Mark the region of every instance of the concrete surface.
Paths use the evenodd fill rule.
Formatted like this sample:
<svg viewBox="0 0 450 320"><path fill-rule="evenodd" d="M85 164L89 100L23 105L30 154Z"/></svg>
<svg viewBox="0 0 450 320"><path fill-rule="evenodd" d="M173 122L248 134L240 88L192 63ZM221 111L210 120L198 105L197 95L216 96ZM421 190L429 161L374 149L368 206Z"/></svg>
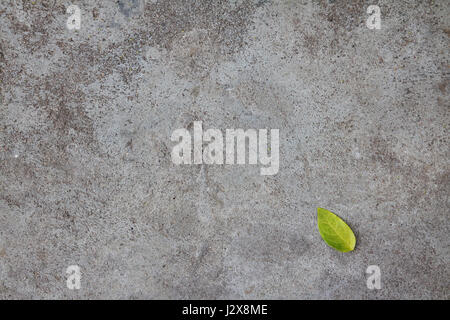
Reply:
<svg viewBox="0 0 450 320"><path fill-rule="evenodd" d="M4 299L95 299L99 298L142 299L178 298L241 299L449 299L449 193L449 64L450 7L448 1L371 1L245 0L223 1L153 0L86 1L0 1L0 297ZM173 165L170 155L174 145L169 136L176 128L190 128L194 120L202 120L204 128L280 128L280 172L274 176L260 176L258 166ZM316 224L316 208L320 206L339 214L354 230L358 241L355 251L343 255L322 242ZM381 6L382 30L369 30L365 23L369 4ZM82 9L81 30L67 30L67 6L76 4ZM81 290L68 290L65 269L70 265L81 266ZM368 290L365 271L369 265L380 266L382 290Z"/></svg>

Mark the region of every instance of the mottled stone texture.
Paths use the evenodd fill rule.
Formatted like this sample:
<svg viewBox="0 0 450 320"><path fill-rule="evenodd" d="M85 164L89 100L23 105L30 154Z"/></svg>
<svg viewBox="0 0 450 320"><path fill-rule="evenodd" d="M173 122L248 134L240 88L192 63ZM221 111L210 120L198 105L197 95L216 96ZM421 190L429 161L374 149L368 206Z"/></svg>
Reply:
<svg viewBox="0 0 450 320"><path fill-rule="evenodd" d="M449 299L449 193L449 64L450 7L447 0L423 1L210 0L28 1L0 1L0 298L127 299L194 298L225 299ZM178 128L190 128L197 119L206 128L280 128L280 172L274 176L260 176L258 165L176 166L171 162L171 133ZM324 207L341 216L354 229L358 242L354 252L343 254L332 249L321 240L316 224L316 207ZM379 4L382 14L382 30L369 30L365 23L369 4ZM81 30L66 29L66 7L76 3L82 10ZM382 290L367 290L365 269L372 264L381 268ZM81 290L68 290L65 269L75 263L82 271Z"/></svg>

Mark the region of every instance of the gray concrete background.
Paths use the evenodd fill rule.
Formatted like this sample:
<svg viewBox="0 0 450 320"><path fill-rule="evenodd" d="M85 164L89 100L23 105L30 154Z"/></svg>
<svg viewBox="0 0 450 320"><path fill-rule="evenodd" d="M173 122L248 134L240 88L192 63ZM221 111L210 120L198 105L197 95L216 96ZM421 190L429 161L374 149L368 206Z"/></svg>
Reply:
<svg viewBox="0 0 450 320"><path fill-rule="evenodd" d="M0 298L89 299L103 298L138 299L180 298L239 299L449 299L449 286L449 65L449 1L246 1L128 0L110 1L0 1ZM280 172L274 176L260 176L258 166L174 166L171 161L171 133L178 128L189 128L194 120L202 120L204 128L280 128ZM355 251L343 255L324 244L316 227L316 207L331 209L349 223L358 238ZM73 3L83 10L80 31L66 29L66 7ZM82 267L81 290L67 290L65 268L73 264ZM369 4L379 4L382 12L382 30L369 30L365 24ZM366 288L366 267L377 264L381 270L382 290L371 291Z"/></svg>

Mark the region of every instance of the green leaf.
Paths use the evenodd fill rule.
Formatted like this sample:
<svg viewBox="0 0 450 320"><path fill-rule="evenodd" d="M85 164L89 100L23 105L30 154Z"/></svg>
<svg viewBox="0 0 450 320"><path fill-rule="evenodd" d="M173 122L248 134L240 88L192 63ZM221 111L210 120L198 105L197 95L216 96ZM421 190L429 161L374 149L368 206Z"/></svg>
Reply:
<svg viewBox="0 0 450 320"><path fill-rule="evenodd" d="M318 208L318 226L321 236L326 243L337 250L343 252L348 252L353 250L356 243L356 239L354 234L350 227L339 217L333 213L327 210L322 208Z"/></svg>

